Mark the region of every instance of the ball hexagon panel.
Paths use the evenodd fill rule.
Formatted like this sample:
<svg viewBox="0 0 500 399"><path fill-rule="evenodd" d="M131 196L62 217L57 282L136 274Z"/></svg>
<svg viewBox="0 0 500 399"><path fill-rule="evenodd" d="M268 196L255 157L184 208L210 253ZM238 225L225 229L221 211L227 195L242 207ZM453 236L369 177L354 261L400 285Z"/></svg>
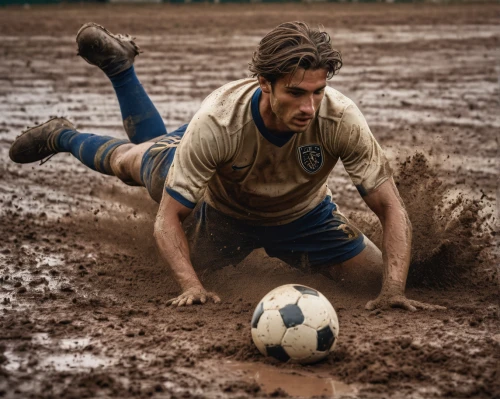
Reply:
<svg viewBox="0 0 500 399"><path fill-rule="evenodd" d="M256 330L256 336L264 345L269 346L276 345L280 345L286 330L286 326L284 324L281 316L278 310L268 310L263 313L258 322Z"/></svg>
<svg viewBox="0 0 500 399"><path fill-rule="evenodd" d="M278 287L270 292L262 299L263 307L264 311L271 310L278 310L290 304L296 304L298 300L302 294L297 290L291 284Z"/></svg>
<svg viewBox="0 0 500 399"><path fill-rule="evenodd" d="M303 324L307 325L312 328L317 329L324 327L328 325L330 320L330 313L328 309L324 300L318 296L304 295L298 301L297 305L301 310L304 315L304 319Z"/></svg>
<svg viewBox="0 0 500 399"><path fill-rule="evenodd" d="M314 329L303 324L287 329L281 344L292 359L297 360L308 358L316 353L317 343L317 331Z"/></svg>

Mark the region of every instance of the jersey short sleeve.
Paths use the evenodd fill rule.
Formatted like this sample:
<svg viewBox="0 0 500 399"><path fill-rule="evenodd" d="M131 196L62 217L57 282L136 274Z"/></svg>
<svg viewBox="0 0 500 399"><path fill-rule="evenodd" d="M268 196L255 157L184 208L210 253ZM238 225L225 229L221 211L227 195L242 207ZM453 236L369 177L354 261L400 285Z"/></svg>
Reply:
<svg viewBox="0 0 500 399"><path fill-rule="evenodd" d="M227 159L230 148L230 144L221 127L217 125L206 111L200 111L191 121L176 151L173 163L166 180L165 189L169 195L186 207L193 209L197 203L202 197L209 181L216 172L218 166Z"/></svg>
<svg viewBox="0 0 500 399"><path fill-rule="evenodd" d="M352 102L346 108L334 134L333 147L333 151L338 155L351 179L359 192L363 197L378 187L384 182L389 179L392 173L389 163L383 151L371 132L365 119L361 112Z"/></svg>

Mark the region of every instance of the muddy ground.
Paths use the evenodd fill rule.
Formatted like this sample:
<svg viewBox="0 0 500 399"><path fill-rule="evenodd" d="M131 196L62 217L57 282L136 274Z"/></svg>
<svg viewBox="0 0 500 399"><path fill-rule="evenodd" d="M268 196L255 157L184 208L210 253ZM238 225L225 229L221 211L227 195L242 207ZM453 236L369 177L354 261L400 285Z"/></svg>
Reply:
<svg viewBox="0 0 500 399"><path fill-rule="evenodd" d="M498 181L499 39L499 4L441 5L324 4L262 5L115 6L60 6L0 9L0 325L0 396L10 398L167 397L227 398L305 396L379 398L500 397L497 248L498 217L495 192ZM8 146L23 129L54 115L67 116L81 130L125 138L114 92L103 74L77 57L74 36L81 24L93 20L115 31L133 33L144 52L136 60L136 70L170 130L189 120L206 94L223 83L246 76L246 66L260 37L280 22L297 19L323 24L344 56L344 67L330 84L356 101L391 160L414 225L415 242L407 296L448 307L445 311L411 313L400 310L367 312L364 303L376 296L378 288L361 283L353 287L317 274L303 274L257 250L239 265L201 276L205 286L220 293L223 303L174 309L164 305L179 290L158 258L152 234L156 206L142 188L132 188L88 170L67 154L60 154L44 165L15 165L8 160ZM254 306L269 289L293 281L318 288L331 300L340 318L340 336L335 351L323 362L313 366L283 365L262 357L251 342L249 323ZM380 233L340 164L329 179L337 202L376 242Z"/></svg>

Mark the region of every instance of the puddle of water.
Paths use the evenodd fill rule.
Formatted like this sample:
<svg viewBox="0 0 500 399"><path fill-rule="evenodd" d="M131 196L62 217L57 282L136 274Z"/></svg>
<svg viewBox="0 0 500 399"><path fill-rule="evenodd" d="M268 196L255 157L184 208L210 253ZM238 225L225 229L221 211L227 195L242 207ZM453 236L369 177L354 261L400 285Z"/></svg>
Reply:
<svg viewBox="0 0 500 399"><path fill-rule="evenodd" d="M89 345L91 341L89 337L81 338L76 338L60 339L54 340L50 338L48 333L34 333L31 338L33 343L40 345L51 346L57 346L61 349L65 350L78 349L82 349Z"/></svg>
<svg viewBox="0 0 500 399"><path fill-rule="evenodd" d="M53 344L53 340L50 338L48 333L34 333L31 338L32 342L33 343L39 345L46 345Z"/></svg>
<svg viewBox="0 0 500 399"><path fill-rule="evenodd" d="M39 361L34 367L38 369L41 368L51 368L57 371L78 371L106 367L113 364L113 360L108 358L90 353L56 353L60 350L81 350L90 344L91 339L87 337L59 339L53 339L46 333L35 333L31 338L33 344L39 345L43 347L40 352ZM15 352L9 349L3 353L8 361L5 368L10 371L16 371L22 368L28 367L29 356L24 353Z"/></svg>
<svg viewBox="0 0 500 399"><path fill-rule="evenodd" d="M4 366L5 370L10 371L10 372L15 371L21 368L27 361L26 359L20 356L9 350L7 350L3 353L7 360L7 362Z"/></svg>
<svg viewBox="0 0 500 399"><path fill-rule="evenodd" d="M110 365L111 361L101 357L88 353L82 354L61 354L48 356L40 362L39 367L51 367L58 371L64 371L88 369L93 369L105 367Z"/></svg>
<svg viewBox="0 0 500 399"><path fill-rule="evenodd" d="M334 398L350 396L355 398L357 391L355 388L346 384L328 377L300 370L284 370L263 364L255 363L244 363L228 361L224 364L229 370L239 372L248 379L253 379L261 388L265 393L271 393L275 391L279 388L291 396L309 398L315 396L320 396Z"/></svg>
<svg viewBox="0 0 500 399"><path fill-rule="evenodd" d="M39 267L43 265L46 265L50 267L59 266L64 264L64 260L62 256L58 255L49 255L45 254L37 263L37 267Z"/></svg>
<svg viewBox="0 0 500 399"><path fill-rule="evenodd" d="M90 353L85 353L83 354L64 354L48 355L42 358L34 368L38 369L51 368L57 371L85 371L90 369L94 369L106 367L112 365L112 361L103 357L97 356ZM3 352L7 359L7 364L3 367L8 371L15 372L22 368L28 368L27 364L29 360L27 356L21 355L10 350Z"/></svg>
<svg viewBox="0 0 500 399"><path fill-rule="evenodd" d="M60 347L63 349L80 349L84 348L90 344L90 338L80 338L78 339L61 339L59 342Z"/></svg>

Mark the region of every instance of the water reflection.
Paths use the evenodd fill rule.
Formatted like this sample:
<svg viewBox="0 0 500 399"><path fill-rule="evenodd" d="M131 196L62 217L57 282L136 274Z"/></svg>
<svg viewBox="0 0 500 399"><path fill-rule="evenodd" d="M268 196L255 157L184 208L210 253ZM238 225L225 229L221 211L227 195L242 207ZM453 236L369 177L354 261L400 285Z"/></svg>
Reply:
<svg viewBox="0 0 500 399"><path fill-rule="evenodd" d="M244 363L227 361L226 365L230 370L239 372L248 379L253 379L261 388L265 393L272 393L280 389L284 391L289 395L293 396L309 398L315 396L329 397L332 398L355 396L357 390L353 387L329 377L320 376L316 374L306 371L289 370L279 369L268 365L256 363Z"/></svg>

